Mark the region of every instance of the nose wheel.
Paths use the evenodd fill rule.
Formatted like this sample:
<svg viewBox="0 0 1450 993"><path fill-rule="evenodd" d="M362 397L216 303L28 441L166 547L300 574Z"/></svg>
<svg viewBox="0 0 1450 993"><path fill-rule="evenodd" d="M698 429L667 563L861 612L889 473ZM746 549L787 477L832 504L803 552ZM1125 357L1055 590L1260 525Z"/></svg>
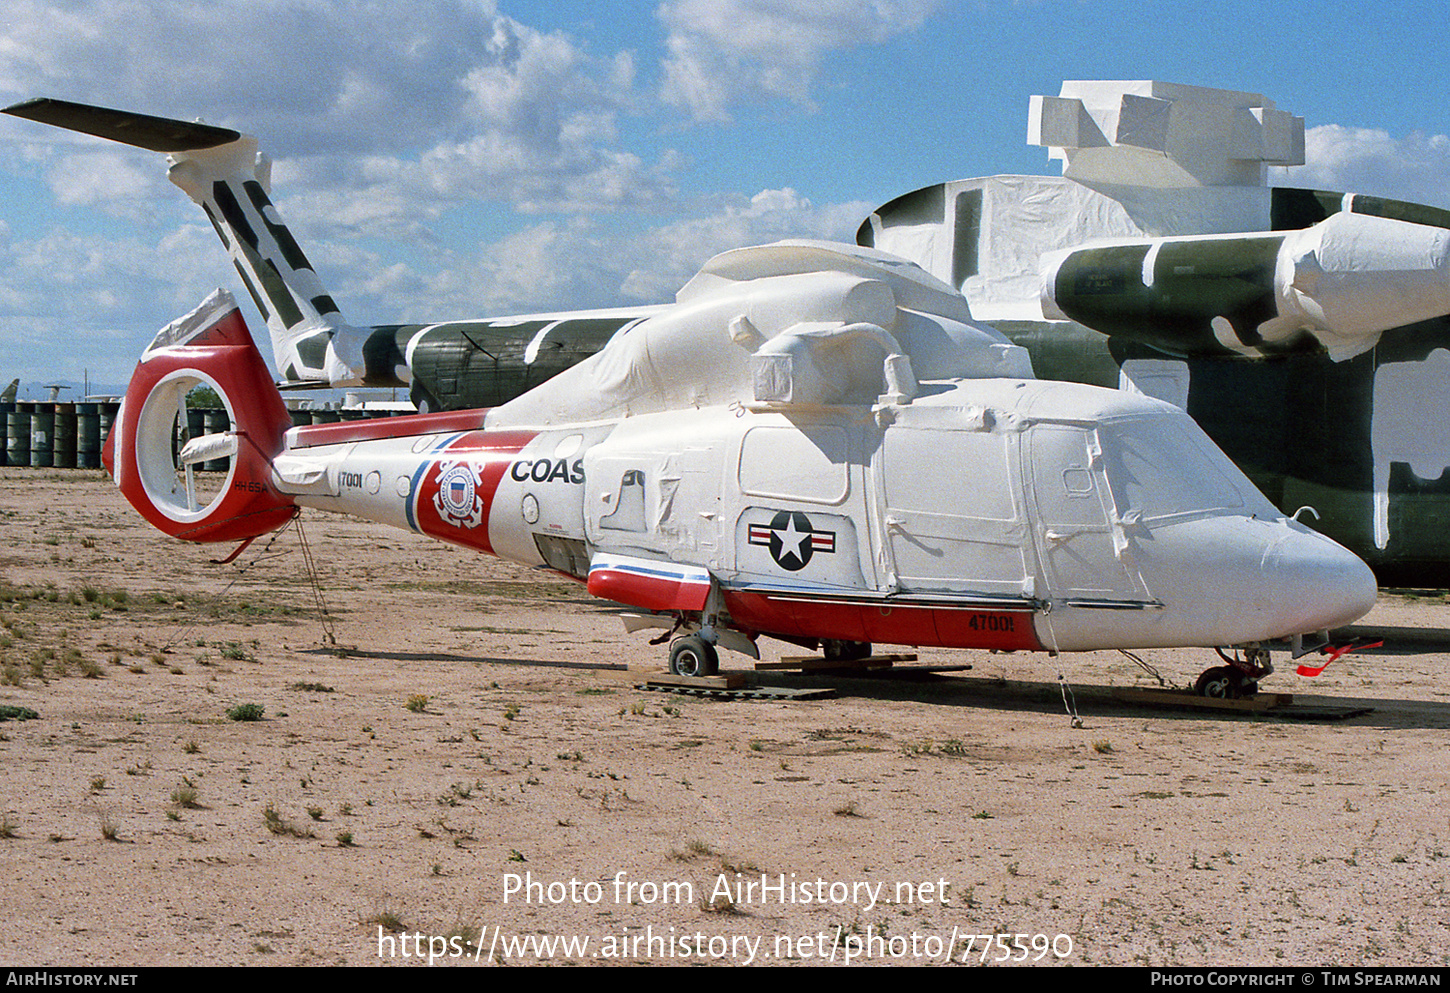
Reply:
<svg viewBox="0 0 1450 993"><path fill-rule="evenodd" d="M1257 693L1258 683L1229 666L1221 666L1208 669L1199 676L1195 684L1195 693L1200 696L1212 699L1237 699Z"/></svg>
<svg viewBox="0 0 1450 993"><path fill-rule="evenodd" d="M1219 656L1228 664L1207 669L1196 680L1194 689L1197 695L1212 699L1238 699L1258 693L1258 681L1272 673L1273 669L1268 650L1258 646L1244 647L1242 659L1236 651L1232 657L1220 649L1216 649Z"/></svg>

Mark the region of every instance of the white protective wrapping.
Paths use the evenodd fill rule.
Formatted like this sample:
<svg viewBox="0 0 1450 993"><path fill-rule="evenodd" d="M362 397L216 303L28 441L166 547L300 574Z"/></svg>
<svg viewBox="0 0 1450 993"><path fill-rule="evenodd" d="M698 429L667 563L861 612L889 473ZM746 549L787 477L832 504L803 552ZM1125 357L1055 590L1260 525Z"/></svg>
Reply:
<svg viewBox="0 0 1450 993"><path fill-rule="evenodd" d="M1041 259L1045 253L1104 240L1267 230L1270 216L1270 191L1263 187L1189 187L1171 190L1118 187L1096 189L1065 178L1004 175L944 183L945 217L925 224L883 224L880 217L873 218L873 240L878 249L921 262L938 280L952 281L957 240L974 236L974 232L956 231L956 198L980 191L981 213L976 247L977 269L959 286L977 320L1044 320L1039 300Z"/></svg>
<svg viewBox="0 0 1450 993"><path fill-rule="evenodd" d="M1064 160L1064 176L1091 185L1135 185L1168 189L1195 186L1249 186L1265 184L1267 165L1298 165L1304 162L1304 120L1281 110L1261 94L1189 86L1150 80L1128 81L1065 81L1058 97L1033 96L1029 113L1028 143L1050 147L1052 156Z"/></svg>
<svg viewBox="0 0 1450 993"><path fill-rule="evenodd" d="M1450 230L1353 213L1339 213L1310 228L1288 235L1279 254L1275 280L1280 318L1261 329L1267 338L1278 326L1288 330L1306 328L1320 340L1334 361L1342 361L1369 350L1378 342L1381 332L1450 313Z"/></svg>
<svg viewBox="0 0 1450 993"><path fill-rule="evenodd" d="M910 262L866 248L814 242L786 242L729 252L712 260L677 294L677 304L617 336L598 354L488 414L488 426L530 425L637 415L677 409L756 401L756 353L782 334L795 333L799 344L825 365L816 370L846 387L808 388L811 403L868 402L889 389L904 399L913 390L897 390L887 380L887 357L897 353L885 346L837 347L847 342L860 343L861 335L838 336L839 328L872 326L899 344L917 378L1031 377L1027 354L996 331L974 322L963 297ZM778 377L766 392L790 394L783 359L773 366ZM910 383L914 377L897 362L897 387Z"/></svg>

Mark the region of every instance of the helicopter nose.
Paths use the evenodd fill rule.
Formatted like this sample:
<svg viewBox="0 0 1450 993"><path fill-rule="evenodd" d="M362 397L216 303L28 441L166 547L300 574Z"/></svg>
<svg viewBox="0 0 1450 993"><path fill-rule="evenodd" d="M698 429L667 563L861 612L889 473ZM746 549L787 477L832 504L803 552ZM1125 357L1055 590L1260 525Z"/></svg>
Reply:
<svg viewBox="0 0 1450 993"><path fill-rule="evenodd" d="M1368 566L1354 554L1331 540L1298 525L1292 525L1264 551L1260 569L1266 588L1274 591L1274 625L1284 632L1307 633L1344 626L1360 618L1375 605L1378 584Z"/></svg>

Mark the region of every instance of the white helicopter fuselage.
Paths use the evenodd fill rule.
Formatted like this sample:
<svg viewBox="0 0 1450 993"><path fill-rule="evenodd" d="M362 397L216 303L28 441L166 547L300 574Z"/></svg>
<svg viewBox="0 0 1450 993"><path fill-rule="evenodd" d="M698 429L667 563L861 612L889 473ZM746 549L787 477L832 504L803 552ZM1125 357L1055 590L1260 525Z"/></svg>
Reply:
<svg viewBox="0 0 1450 993"><path fill-rule="evenodd" d="M1353 621L1374 603L1375 583L1362 562L1339 546L1279 514L1180 410L1150 399L1119 392L1022 380L929 382L911 403L776 409L760 404L681 410L543 429L455 430L390 438L366 437L402 426L386 421L292 429L286 452L274 460L276 487L303 506L355 515L586 580L596 595L667 616L715 611L717 628L741 634L905 645L1065 651L1139 647L1237 645L1320 631Z"/></svg>

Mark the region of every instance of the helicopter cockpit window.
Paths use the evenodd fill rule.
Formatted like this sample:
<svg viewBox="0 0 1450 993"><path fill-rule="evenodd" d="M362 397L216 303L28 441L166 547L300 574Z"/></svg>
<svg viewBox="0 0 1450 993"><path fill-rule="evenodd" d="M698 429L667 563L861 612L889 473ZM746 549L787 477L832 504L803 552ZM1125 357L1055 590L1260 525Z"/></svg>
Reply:
<svg viewBox="0 0 1450 993"><path fill-rule="evenodd" d="M1120 516L1137 510L1144 521L1243 507L1243 497L1231 479L1203 447L1207 440L1194 437L1198 432L1185 417L1167 415L1108 421L1100 429L1108 479Z"/></svg>

